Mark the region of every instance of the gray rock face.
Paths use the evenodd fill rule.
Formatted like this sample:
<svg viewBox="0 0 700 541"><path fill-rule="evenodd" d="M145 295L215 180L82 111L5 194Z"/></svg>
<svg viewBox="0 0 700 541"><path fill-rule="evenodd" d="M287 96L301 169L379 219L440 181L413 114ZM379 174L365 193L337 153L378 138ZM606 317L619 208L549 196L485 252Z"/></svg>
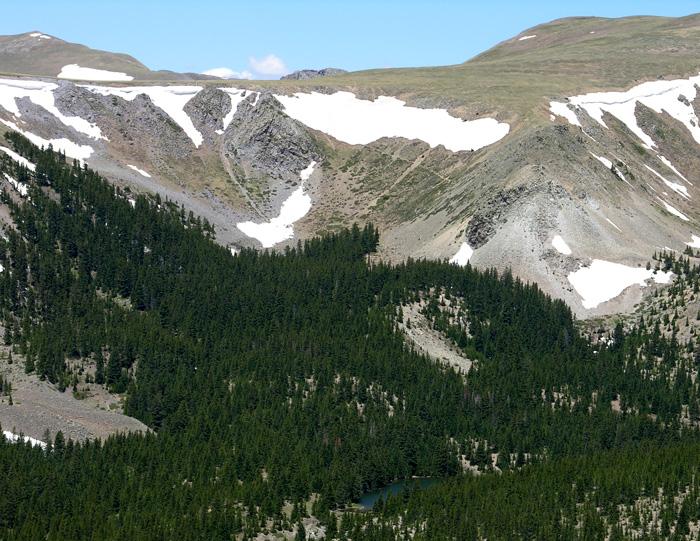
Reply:
<svg viewBox="0 0 700 541"><path fill-rule="evenodd" d="M212 144L220 135L215 133L218 130L223 130L223 119L231 110L231 100L229 96L217 88L210 87L206 87L201 91L186 104L184 110L188 115L195 126L202 134L207 144Z"/></svg>
<svg viewBox="0 0 700 541"><path fill-rule="evenodd" d="M513 189L509 190L500 190L490 199L484 202L479 210L473 216L469 222L466 234L467 241L473 249L477 249L486 243L494 234L503 221L504 216L514 204L528 194L528 188L522 184Z"/></svg>
<svg viewBox="0 0 700 541"><path fill-rule="evenodd" d="M21 114L21 118L24 122L28 122L33 127L29 131L34 134L47 139L59 139L66 136L76 143L81 144L88 144L95 147L97 142L72 128L68 127L51 114L42 107L35 104L28 98L20 98L15 101ZM26 128L22 123L19 127Z"/></svg>
<svg viewBox="0 0 700 541"><path fill-rule="evenodd" d="M131 102L115 96L103 96L68 82L61 82L54 94L57 107L66 114L78 116L98 125L105 136L109 138L111 146L134 157L138 161L153 162L160 167L173 159L187 159L195 150L190 139L181 128L161 109L153 104L150 98L145 95L138 95ZM85 142L94 146L95 141L88 138ZM84 136L77 141L83 141Z"/></svg>
<svg viewBox="0 0 700 541"><path fill-rule="evenodd" d="M309 69L299 70L287 75L281 77L282 80L306 80L320 77L324 77L345 74L347 70L336 68L322 68L324 69L317 70Z"/></svg>
<svg viewBox="0 0 700 541"><path fill-rule="evenodd" d="M312 160L319 161L321 155L314 140L303 125L287 116L280 102L270 93L261 94L255 106L253 96L249 97L240 104L231 124L225 134L225 154L235 165L254 175L261 174L275 180L288 181L294 185L299 179L299 172L308 166Z"/></svg>

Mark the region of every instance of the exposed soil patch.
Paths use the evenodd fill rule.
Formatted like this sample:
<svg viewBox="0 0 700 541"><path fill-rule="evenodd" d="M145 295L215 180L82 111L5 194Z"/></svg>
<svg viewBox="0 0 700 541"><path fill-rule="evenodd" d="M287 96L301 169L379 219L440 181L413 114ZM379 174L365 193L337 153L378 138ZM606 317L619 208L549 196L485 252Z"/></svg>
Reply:
<svg viewBox="0 0 700 541"><path fill-rule="evenodd" d="M24 373L24 359L13 353L13 363L8 363L9 348L2 346L0 350L0 372L5 380L10 380L12 388L12 406L8 395L0 396L0 424L4 430L20 433L42 440L47 429L52 437L61 430L65 437L80 441L97 438L103 439L112 434L135 431L140 432L148 430L143 423L122 413L122 398L106 391L102 386L94 384L78 383L76 393L69 387L63 393L54 385L46 381L41 381L37 375Z"/></svg>
<svg viewBox="0 0 700 541"><path fill-rule="evenodd" d="M403 321L398 323L407 338L418 350L440 363L451 367L458 372L465 374L469 371L472 365L472 361L463 356L447 337L433 328L428 320L420 311L422 307L419 303L412 303L402 307L403 313Z"/></svg>

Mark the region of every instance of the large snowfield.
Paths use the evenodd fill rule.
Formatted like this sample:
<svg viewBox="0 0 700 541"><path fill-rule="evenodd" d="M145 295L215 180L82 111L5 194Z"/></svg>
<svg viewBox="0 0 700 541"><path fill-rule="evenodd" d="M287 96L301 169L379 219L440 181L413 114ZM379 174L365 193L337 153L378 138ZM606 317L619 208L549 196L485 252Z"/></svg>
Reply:
<svg viewBox="0 0 700 541"><path fill-rule="evenodd" d="M238 229L248 236L259 241L264 248L270 248L281 242L293 238L294 234L293 224L302 218L310 211L312 203L309 195L304 193L304 183L309 179L317 163L312 161L309 166L300 172L301 184L283 203L278 216L265 223L245 222L237 224Z"/></svg>
<svg viewBox="0 0 700 541"><path fill-rule="evenodd" d="M60 79L78 80L87 81L120 82L127 82L131 81L135 78L122 72L116 72L92 68L82 67L76 64L70 64L63 67L61 71L57 76Z"/></svg>
<svg viewBox="0 0 700 541"><path fill-rule="evenodd" d="M647 285L647 281L652 279L659 284L665 284L670 282L672 274L641 267L632 267L617 263L602 260L594 259L591 264L569 274L568 280L582 299L583 308L592 309L618 296L627 288L635 284L643 287Z"/></svg>
<svg viewBox="0 0 700 541"><path fill-rule="evenodd" d="M373 101L360 99L350 92L339 91L332 94L312 93L297 93L292 96L276 95L288 115L311 128L326 133L341 141L351 144L365 145L384 137L398 137L421 140L433 147L441 145L452 152L476 150L497 142L509 133L510 126L489 117L468 121L451 116L445 109L422 109L408 106L402 101L393 97L381 96Z"/></svg>
<svg viewBox="0 0 700 541"><path fill-rule="evenodd" d="M491 118L483 118L467 121L452 116L444 109L422 109L408 106L402 101L393 97L382 96L373 101L359 99L351 92L337 92L331 95L312 92L292 96L276 95L288 115L313 129L321 131L350 144L368 144L384 137L399 137L424 141L432 147L441 145L453 152L477 150L498 141L509 133L510 125ZM38 145L52 144L55 149L63 151L70 157L84 161L95 151L91 146L78 144L67 137L47 139L20 128L17 120L22 116L17 100L25 98L44 109L65 125L95 140L107 140L97 125L81 117L65 115L55 105L54 91L58 88L57 84L38 80L0 79L0 107L13 115L14 119L1 121L6 125L20 132ZM131 102L139 95L146 95L179 126L198 148L204 138L184 109L185 105L203 89L199 86L132 86L118 87L89 84L79 85L88 91L105 96L115 96ZM123 73L92 69L71 64L64 67L58 77L83 80L128 82L134 78ZM222 128L217 131L221 136L231 123L240 103L251 94L255 96L254 107L261 93L230 87L220 88L231 98L231 110L223 117Z"/></svg>
<svg viewBox="0 0 700 541"><path fill-rule="evenodd" d="M692 105L697 93L696 85L700 84L700 75L686 79L649 81L622 92L599 92L570 97L568 102L585 111L603 127L608 128L603 119L603 114L607 112L620 120L650 149L656 147L655 142L638 124L634 114L638 102L661 114L664 111L684 125L696 141L700 144L700 123ZM571 124L580 126L580 121L574 112L567 108L564 102L551 102L550 111L554 114L566 118Z"/></svg>

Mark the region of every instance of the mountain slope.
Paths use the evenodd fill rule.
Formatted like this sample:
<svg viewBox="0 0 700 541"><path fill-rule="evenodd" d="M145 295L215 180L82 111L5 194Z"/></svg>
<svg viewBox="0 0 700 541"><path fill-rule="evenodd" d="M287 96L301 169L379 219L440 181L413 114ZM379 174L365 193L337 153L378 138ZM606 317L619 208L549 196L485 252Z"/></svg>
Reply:
<svg viewBox="0 0 700 541"><path fill-rule="evenodd" d="M611 518L616 505L656 494L684 496L690 483L689 504L697 502L695 462L686 458L697 451L700 389L691 348L676 338L679 321L616 330L597 343L580 333L567 305L512 277L428 260L390 266L372 259L380 234L370 225L312 239L282 253L245 250L236 255L212 242L209 224L158 197L137 196L116 188L92 171L13 134L6 141L17 156L0 157L0 172L14 186L0 192L0 211L10 222L0 238L0 304L5 341L25 357L24 370L60 384L81 376L84 367L96 364L95 377L112 391L127 391L126 410L153 430L78 443L57 434L41 448L0 437L0 471L6 472L0 498L3 539L95 539L152 538L217 539L257 536L321 525L319 539L341 522L342 532L327 539L409 539L396 515L408 504L415 514L405 524L417 532L426 518L448 537L471 538L470 529L483 526L492 538L531 537L563 515L569 533L580 501L594 496ZM499 502L508 492L515 498L509 520L495 521L488 500L469 501L469 514L458 504L425 506L418 517L410 492L379 516L352 513L351 502L366 491L415 476L452 477L432 498L450 498L450 492L492 485ZM410 304L470 362L467 374L421 353L406 342L400 328L411 324ZM554 516L524 503L562 501L550 492L532 501L529 492L543 489L532 482L531 474L565 495L567 506ZM668 256L668 267L697 289L700 269ZM624 470L604 485L594 480L624 460ZM660 458L658 471L645 468L649 456ZM572 487L571 468L586 476ZM442 511L460 514L460 521L443 519ZM640 470L649 473L641 484L633 475Z"/></svg>
<svg viewBox="0 0 700 541"><path fill-rule="evenodd" d="M136 59L128 55L92 49L83 45L67 42L59 38L35 31L16 35L0 36L0 73L5 74L45 77L58 77L63 71L65 66L76 65L80 67L122 74L132 78L127 80L171 80L201 78L208 78L194 74L181 74L169 71L152 71ZM90 79L97 74L72 70L66 78L75 79ZM106 80L110 80L109 75L103 74ZM111 80L115 80L113 75Z"/></svg>
<svg viewBox="0 0 700 541"><path fill-rule="evenodd" d="M556 21L529 29L461 65L431 68L373 70L305 81L197 82L184 85L75 85L60 80L57 84L0 81L0 128L20 129L37 144L49 144L86 161L112 181L138 191L155 192L188 207L214 224L219 242L237 249L266 244L237 226L249 223L277 233L275 246L370 219L384 231L379 252L382 258L398 262L408 257L451 258L457 253L471 254L470 263L479 267L511 268L519 277L536 282L547 292L564 299L581 318L630 309L653 287L641 287L671 279L644 269L654 252L667 247L681 252L699 232L695 171L700 167L700 150L693 126L700 106L693 77L700 73L700 15L677 19L646 17L619 19L579 18ZM593 92L622 92L608 98L626 100L624 112L596 102ZM646 93L644 82L666 82L663 102ZM299 176L315 161L309 179ZM303 204L289 214L295 200Z"/></svg>

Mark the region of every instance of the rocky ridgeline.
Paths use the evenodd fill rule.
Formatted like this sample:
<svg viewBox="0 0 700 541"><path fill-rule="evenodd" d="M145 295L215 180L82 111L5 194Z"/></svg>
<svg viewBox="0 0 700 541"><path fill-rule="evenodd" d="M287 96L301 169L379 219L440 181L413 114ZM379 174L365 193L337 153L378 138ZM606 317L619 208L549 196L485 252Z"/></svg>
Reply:
<svg viewBox="0 0 700 541"><path fill-rule="evenodd" d="M312 160L320 161L320 154L315 143L305 126L287 116L278 100L271 93L263 93L254 105L254 97L249 97L240 104L225 137L226 154L240 165L256 169L273 179L282 179L297 183L300 171L307 167Z"/></svg>
<svg viewBox="0 0 700 541"><path fill-rule="evenodd" d="M324 69L317 70L309 69L299 70L287 75L281 77L281 80L305 80L323 77L333 76L348 73L347 70L336 68L322 68Z"/></svg>

